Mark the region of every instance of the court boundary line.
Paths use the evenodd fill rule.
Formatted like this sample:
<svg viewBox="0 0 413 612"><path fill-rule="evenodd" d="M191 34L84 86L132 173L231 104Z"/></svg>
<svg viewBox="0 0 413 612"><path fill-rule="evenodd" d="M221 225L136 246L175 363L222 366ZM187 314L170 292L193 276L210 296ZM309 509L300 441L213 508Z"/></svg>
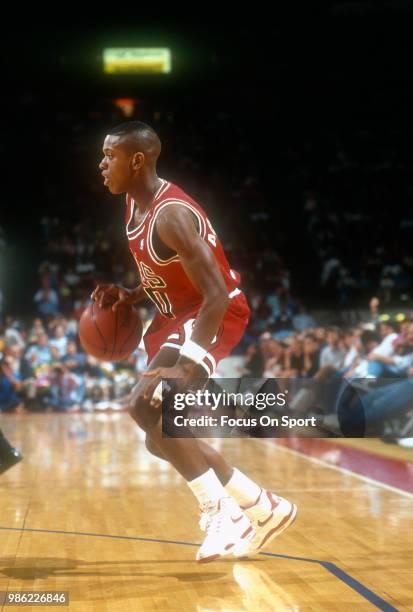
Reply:
<svg viewBox="0 0 413 612"><path fill-rule="evenodd" d="M340 472L354 477L365 482L381 488L386 489L394 493L402 495L411 499L413 499L413 494L408 491L389 485L381 481L360 474L350 469L341 467L323 460L319 458L309 455L302 451L298 451L281 445L277 445L276 440L272 441L266 439L254 438L248 438L251 440L260 443L264 443L274 449L275 448L292 454L317 464Z"/></svg>
<svg viewBox="0 0 413 612"><path fill-rule="evenodd" d="M384 612L398 612L398 610L356 579L352 577L333 563L320 560L274 553L262 552L261 556L273 557L318 564L362 597ZM65 535L71 535L91 537L97 537L133 541L137 541L198 547L201 545L195 543L183 541L141 537L137 536L127 536L86 532L75 532L59 530L40 529L23 527L24 528L0 526L0 530L7 531L46 533Z"/></svg>

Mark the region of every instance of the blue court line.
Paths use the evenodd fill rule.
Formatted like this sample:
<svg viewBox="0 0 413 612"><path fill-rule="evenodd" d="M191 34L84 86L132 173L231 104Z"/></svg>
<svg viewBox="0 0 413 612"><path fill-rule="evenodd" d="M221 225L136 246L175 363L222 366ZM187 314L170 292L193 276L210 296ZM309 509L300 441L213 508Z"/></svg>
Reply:
<svg viewBox="0 0 413 612"><path fill-rule="evenodd" d="M398 610L392 606L375 593L366 587L361 583L352 577L333 563L325 561L318 560L299 557L294 557L272 553L264 552L259 554L272 557L278 557L314 563L317 563L323 567L337 578L343 582L379 609L385 612L398 612Z"/></svg>
<svg viewBox="0 0 413 612"><path fill-rule="evenodd" d="M388 612L398 611L398 610L386 602L373 592L338 567L334 564L329 562L320 562L324 567L339 579L346 583L350 587L364 597L374 605L375 605L381 610Z"/></svg>
<svg viewBox="0 0 413 612"><path fill-rule="evenodd" d="M398 612L398 610L392 606L371 590L339 568L333 563L320 560L266 552L260 553L260 555L319 564L333 575L359 594L359 595L384 612ZM73 532L58 530L39 529L27 528L16 528L0 526L0 530L24 532L47 533L82 536L97 537L115 539L138 541L181 545L198 547L201 545L190 542L132 536L128 536L104 534L84 532Z"/></svg>

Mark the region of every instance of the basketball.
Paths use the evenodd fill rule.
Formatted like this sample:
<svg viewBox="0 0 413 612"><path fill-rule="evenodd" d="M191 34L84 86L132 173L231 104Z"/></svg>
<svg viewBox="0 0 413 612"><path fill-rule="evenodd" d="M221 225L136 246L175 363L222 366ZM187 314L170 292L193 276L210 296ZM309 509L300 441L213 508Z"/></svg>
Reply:
<svg viewBox="0 0 413 612"><path fill-rule="evenodd" d="M141 341L143 329L140 316L133 306L127 305L121 305L115 312L110 305L101 309L95 301L85 309L79 321L79 339L85 351L89 354L101 360L110 361L121 361L127 358L137 347Z"/></svg>

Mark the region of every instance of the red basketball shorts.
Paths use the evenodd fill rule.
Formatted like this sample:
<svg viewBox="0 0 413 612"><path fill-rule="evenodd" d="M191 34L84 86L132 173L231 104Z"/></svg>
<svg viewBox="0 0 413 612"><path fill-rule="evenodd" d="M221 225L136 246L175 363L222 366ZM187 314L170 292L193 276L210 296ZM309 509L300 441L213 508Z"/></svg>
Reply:
<svg viewBox="0 0 413 612"><path fill-rule="evenodd" d="M220 360L228 356L241 339L248 323L250 312L244 293L238 293L231 301L217 333L206 354L201 364L207 372L211 376ZM199 310L199 306L195 309L181 314L174 319L164 317L158 313L144 335L144 342L149 364L162 347L167 347L180 349L184 343L191 335L195 319Z"/></svg>

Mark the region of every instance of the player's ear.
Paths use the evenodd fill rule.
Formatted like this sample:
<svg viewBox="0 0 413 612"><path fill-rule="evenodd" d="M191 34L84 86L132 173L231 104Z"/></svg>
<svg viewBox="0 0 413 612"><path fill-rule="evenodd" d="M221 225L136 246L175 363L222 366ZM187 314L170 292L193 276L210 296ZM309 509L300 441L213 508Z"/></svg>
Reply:
<svg viewBox="0 0 413 612"><path fill-rule="evenodd" d="M132 161L132 167L135 171L136 170L140 169L144 164L145 160L145 155L141 152L137 152L133 154Z"/></svg>

